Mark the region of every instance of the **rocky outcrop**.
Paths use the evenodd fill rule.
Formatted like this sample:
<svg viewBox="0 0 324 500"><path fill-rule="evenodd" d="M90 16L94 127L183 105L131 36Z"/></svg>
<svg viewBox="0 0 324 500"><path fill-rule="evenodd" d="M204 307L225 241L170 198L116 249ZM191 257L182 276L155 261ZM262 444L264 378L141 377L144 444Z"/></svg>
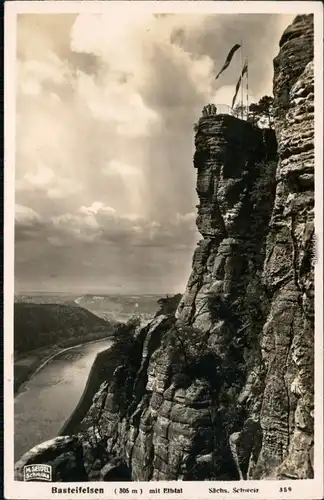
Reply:
<svg viewBox="0 0 324 500"><path fill-rule="evenodd" d="M83 468L89 480L222 480L270 478L312 478L313 416L313 333L314 329L313 250L313 199L314 183L312 25L311 16L298 16L282 37L279 54L275 61L274 91L276 108L275 131L258 129L249 123L227 115L217 115L213 106L206 106L196 128L194 165L197 170L197 192L199 199L197 226L202 237L194 254L191 277L175 314L173 301L163 307L153 320L139 326L128 336L101 355L99 374L91 391L96 392L90 407L73 415L63 430L81 443Z"/></svg>
<svg viewBox="0 0 324 500"><path fill-rule="evenodd" d="M263 434L262 447L254 477L294 478L298 479L311 478L313 474L313 424L314 313L314 105L313 28L313 15L297 17L294 23L284 33L280 43L280 53L275 60L274 93L276 112L275 126L278 143L279 160L277 170L277 189L268 238L264 272L265 285L271 298L270 312L264 327L261 345L263 359L266 369L266 382L260 418ZM282 100L287 98L287 106L282 108Z"/></svg>
<svg viewBox="0 0 324 500"><path fill-rule="evenodd" d="M24 480L23 472L25 466L35 464L49 464L52 468L52 480L56 482L65 482L88 481L88 476L84 466L83 448L80 440L76 437L63 436L65 437L59 437L43 443L33 448L20 459L15 466L15 480Z"/></svg>
<svg viewBox="0 0 324 500"><path fill-rule="evenodd" d="M255 364L261 355L255 343L262 330L262 319L265 315L260 304L261 275L266 231L270 218L275 185L276 143L274 133L253 128L250 124L229 116L211 114L200 119L196 136L195 165L198 171L197 190L200 200L197 224L203 238L195 254L192 275L177 313L177 319L161 315L138 333L142 336L142 352L117 369L110 384L102 386L97 399L81 424L80 431L88 429L95 418L96 428L106 441L109 456L122 457L134 480L215 479L237 479L238 473L229 443L229 436L245 422L247 404L244 399L238 408L236 400L244 385L248 366ZM257 309L251 306L252 297L258 304ZM137 370L130 369L130 364L137 365Z"/></svg>
<svg viewBox="0 0 324 500"><path fill-rule="evenodd" d="M217 297L222 301L225 317L231 316L231 327L228 321L226 328L237 328L237 323L242 321L243 308L248 322L248 308L253 309L244 297L248 291L251 296L259 286L265 250L265 237L271 213L275 188L276 142L274 133L269 130L260 130L245 122L228 115L211 115L200 119L196 136L196 149L194 164L197 170L197 192L200 202L198 209L197 226L203 238L198 244L193 260L193 270L188 282L187 288L177 311L177 319L183 323L191 324L205 331L213 331L216 336L216 330L222 326L215 324L215 315L220 322L222 313L214 310L222 307L215 304Z"/></svg>

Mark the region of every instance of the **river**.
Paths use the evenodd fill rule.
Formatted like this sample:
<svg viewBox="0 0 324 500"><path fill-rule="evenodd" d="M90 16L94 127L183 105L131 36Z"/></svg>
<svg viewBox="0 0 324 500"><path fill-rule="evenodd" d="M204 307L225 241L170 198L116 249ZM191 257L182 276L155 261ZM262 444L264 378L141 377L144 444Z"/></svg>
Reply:
<svg viewBox="0 0 324 500"><path fill-rule="evenodd" d="M35 445L55 437L76 406L81 396L87 380L88 375L97 353L111 346L111 340L89 343L58 354L25 384L21 388L15 398L14 405L14 435L15 461Z"/></svg>

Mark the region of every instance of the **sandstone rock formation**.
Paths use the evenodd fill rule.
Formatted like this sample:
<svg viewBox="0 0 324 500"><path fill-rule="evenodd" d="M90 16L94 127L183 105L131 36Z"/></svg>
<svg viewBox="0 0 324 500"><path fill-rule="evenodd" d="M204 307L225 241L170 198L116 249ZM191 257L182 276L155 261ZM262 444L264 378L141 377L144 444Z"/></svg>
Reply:
<svg viewBox="0 0 324 500"><path fill-rule="evenodd" d="M275 131L262 130L229 115L216 115L213 107L207 106L196 130L194 166L197 170L197 190L199 201L197 225L202 237L194 254L191 276L176 313L168 310L136 329L126 350L109 350L102 355L96 381L98 387L90 408L78 408L77 419L72 416L63 433L75 435L71 441L81 443L83 467L90 480L130 479L135 480L228 480L268 478L311 478L313 474L312 458L313 436L313 334L314 330L313 247L314 242L313 209L314 200L313 33L312 16L298 16L282 37L279 56L275 59L274 94L276 108ZM16 470L18 478L25 455Z"/></svg>
<svg viewBox="0 0 324 500"><path fill-rule="evenodd" d="M280 44L280 52L274 63L274 95L276 110L275 126L278 143L279 160L276 174L277 184L275 201L270 226L264 270L264 280L271 299L270 311L263 329L261 347L266 369L266 383L260 419L263 432L262 447L254 477L271 477L305 479L313 476L313 430L314 308L314 102L313 31L312 15L298 16L293 24L284 32ZM287 105L283 107L282 102L286 99Z"/></svg>
<svg viewBox="0 0 324 500"><path fill-rule="evenodd" d="M81 442L75 437L61 436L41 444L33 448L22 457L15 466L15 480L24 480L23 471L25 465L40 464L50 464L52 467L52 480L56 482L79 481L88 481L88 476L84 466L83 453L83 448Z"/></svg>

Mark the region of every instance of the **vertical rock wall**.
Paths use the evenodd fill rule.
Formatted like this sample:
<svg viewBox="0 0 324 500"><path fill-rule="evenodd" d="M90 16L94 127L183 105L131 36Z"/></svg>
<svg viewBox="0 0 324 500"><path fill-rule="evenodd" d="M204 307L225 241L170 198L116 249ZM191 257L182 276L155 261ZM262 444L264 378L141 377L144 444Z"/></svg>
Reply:
<svg viewBox="0 0 324 500"><path fill-rule="evenodd" d="M290 27L284 32L280 44L280 51L274 62L274 94L276 110L275 126L278 145L279 160L276 177L277 181L276 195L267 242L264 269L264 281L271 300L270 312L264 327L261 345L266 381L260 418L263 434L262 448L257 467L253 474L255 478L311 478L313 474L313 415L314 321L314 274L313 270L314 238L314 78L313 55L313 24L312 15L298 16Z"/></svg>
<svg viewBox="0 0 324 500"><path fill-rule="evenodd" d="M251 284L256 288L260 282L265 250L265 239L271 214L275 188L276 146L274 131L255 129L251 124L228 115L209 115L199 120L196 136L196 151L193 164L197 170L197 192L199 199L197 226L203 238L199 243L193 257L193 269L184 295L177 312L179 322L191 324L205 331L214 330L217 305L221 303L229 309L225 315L229 318L230 310L232 314L232 320L241 323L243 310L247 310L248 304L244 297L248 291L253 295Z"/></svg>

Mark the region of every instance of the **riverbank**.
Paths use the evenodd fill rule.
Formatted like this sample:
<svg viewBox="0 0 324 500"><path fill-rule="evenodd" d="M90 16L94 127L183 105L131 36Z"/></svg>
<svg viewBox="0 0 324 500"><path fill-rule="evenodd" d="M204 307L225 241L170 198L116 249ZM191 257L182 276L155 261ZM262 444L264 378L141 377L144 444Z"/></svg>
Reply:
<svg viewBox="0 0 324 500"><path fill-rule="evenodd" d="M23 385L14 399L14 423L15 429L14 442L15 461L19 460L22 455L41 443L53 438L59 434L61 428L74 411L84 391L88 378L97 355L100 351L105 351L111 347L112 341L109 337L105 340L94 342L88 342L80 347L75 346L70 350L63 350L49 361Z"/></svg>
<svg viewBox="0 0 324 500"><path fill-rule="evenodd" d="M25 384L51 361L59 355L67 351L89 344L97 342L102 342L107 340L107 335L106 337L88 341L64 348L64 347L56 345L31 351L24 356L18 359L14 363L14 395L15 397Z"/></svg>

